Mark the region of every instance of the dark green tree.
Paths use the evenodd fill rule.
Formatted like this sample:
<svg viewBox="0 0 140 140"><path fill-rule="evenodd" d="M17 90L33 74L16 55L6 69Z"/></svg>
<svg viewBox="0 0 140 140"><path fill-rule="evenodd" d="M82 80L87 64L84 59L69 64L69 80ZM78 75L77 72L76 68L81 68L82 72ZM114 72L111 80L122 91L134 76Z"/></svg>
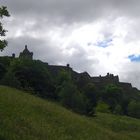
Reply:
<svg viewBox="0 0 140 140"><path fill-rule="evenodd" d="M4 16L9 17L10 16L8 11L7 8L8 7L2 6L0 8L0 37L4 37L6 35L7 29L6 31L3 27L2 20ZM0 39L0 50L2 51L7 45L7 41L4 39Z"/></svg>
<svg viewBox="0 0 140 140"><path fill-rule="evenodd" d="M127 93L123 93L123 99L121 104L122 110L124 115L128 115L128 106L130 102L130 101L133 99L129 97Z"/></svg>
<svg viewBox="0 0 140 140"><path fill-rule="evenodd" d="M108 104L102 101L98 101L98 103L96 107L96 111L99 112L106 113L110 113L109 106Z"/></svg>
<svg viewBox="0 0 140 140"><path fill-rule="evenodd" d="M88 102L86 110L88 115L93 115L95 112L95 108L97 104L97 91L95 85L92 83L88 83L84 88L83 90L84 94L88 100Z"/></svg>
<svg viewBox="0 0 140 140"><path fill-rule="evenodd" d="M2 79L6 72L6 69L4 65L0 63L0 81Z"/></svg>
<svg viewBox="0 0 140 140"><path fill-rule="evenodd" d="M59 98L61 103L66 107L71 109L76 112L83 114L87 114L86 113L87 99L83 94L79 92L76 86L70 81L65 81L67 82L64 82L59 93Z"/></svg>
<svg viewBox="0 0 140 140"><path fill-rule="evenodd" d="M32 60L20 59L16 59L12 61L10 65L10 69L9 69L20 83L22 89L28 90L32 92L34 91L34 93L42 97L49 98L47 97L54 98L55 90L53 84L52 86L52 81L49 73L47 68L42 62L34 60L32 62Z"/></svg>
<svg viewBox="0 0 140 140"><path fill-rule="evenodd" d="M2 85L2 81L1 81L5 76L6 72L7 73L10 63L10 58L8 57L0 57L0 82Z"/></svg>
<svg viewBox="0 0 140 140"><path fill-rule="evenodd" d="M1 84L6 85L11 87L20 88L20 80L19 82L15 75L10 69L4 76L2 80L1 79Z"/></svg>
<svg viewBox="0 0 140 140"><path fill-rule="evenodd" d="M110 84L106 86L104 90L102 98L104 102L106 102L110 107L111 112L114 112L117 105L122 103L122 89L119 87L113 84Z"/></svg>
<svg viewBox="0 0 140 140"><path fill-rule="evenodd" d="M59 72L56 78L56 84L57 86L61 86L64 82L69 81L71 81L71 74L67 71L63 69L60 71Z"/></svg>
<svg viewBox="0 0 140 140"><path fill-rule="evenodd" d="M139 118L140 118L140 102L139 102L132 100L128 105L128 115L132 117Z"/></svg>

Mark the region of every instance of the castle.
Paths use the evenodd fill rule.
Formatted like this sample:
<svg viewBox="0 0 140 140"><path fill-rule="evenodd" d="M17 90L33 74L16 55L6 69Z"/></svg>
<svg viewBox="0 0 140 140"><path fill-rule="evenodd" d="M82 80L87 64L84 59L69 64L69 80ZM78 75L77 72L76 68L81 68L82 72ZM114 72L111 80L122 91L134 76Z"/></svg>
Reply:
<svg viewBox="0 0 140 140"><path fill-rule="evenodd" d="M61 70L65 70L71 72L72 77L77 81L79 81L84 84L85 83L91 82L95 84L96 86L100 88L101 87L108 84L115 84L121 87L126 90L129 90L134 89L131 84L132 83L127 83L121 82L119 81L119 77L117 76L112 75L114 74L107 73L107 74L108 75L104 76L99 75L101 76L92 77L86 72L79 73L75 71L71 68L69 64L65 65L67 66L51 65L47 64L49 63L44 63L47 67L51 74L52 73L53 75L57 75ZM22 59L26 59L33 60L33 52L30 52L27 47L27 45L25 45L25 49L21 52L20 51L19 58ZM12 57L9 58L15 58L15 54L12 54Z"/></svg>
<svg viewBox="0 0 140 140"><path fill-rule="evenodd" d="M30 52L27 47L27 45L25 45L25 50L24 48L23 52L20 53L19 58L31 59L32 61L33 57L33 52Z"/></svg>
<svg viewBox="0 0 140 140"><path fill-rule="evenodd" d="M28 59L33 60L33 52L30 52L27 47L27 45L25 45L25 49L21 52L20 51L19 58L22 59ZM13 52L12 56L7 56L12 59L13 58L14 59L15 58L15 54Z"/></svg>

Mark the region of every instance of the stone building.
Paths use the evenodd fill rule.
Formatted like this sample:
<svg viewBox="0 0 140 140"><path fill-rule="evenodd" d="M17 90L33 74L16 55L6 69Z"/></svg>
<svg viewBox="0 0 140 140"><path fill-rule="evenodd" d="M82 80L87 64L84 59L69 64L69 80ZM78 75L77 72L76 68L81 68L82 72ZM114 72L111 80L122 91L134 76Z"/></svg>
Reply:
<svg viewBox="0 0 140 140"><path fill-rule="evenodd" d="M95 83L100 83L107 84L111 84L109 83L115 84L119 83L119 77L117 76L112 75L114 74L107 73L107 75L105 76L101 76L101 75L97 77L92 77L92 81Z"/></svg>
<svg viewBox="0 0 140 140"><path fill-rule="evenodd" d="M27 45L25 45L25 50L24 48L23 52L20 53L19 58L30 59L32 60L33 58L33 52L30 52L27 47Z"/></svg>

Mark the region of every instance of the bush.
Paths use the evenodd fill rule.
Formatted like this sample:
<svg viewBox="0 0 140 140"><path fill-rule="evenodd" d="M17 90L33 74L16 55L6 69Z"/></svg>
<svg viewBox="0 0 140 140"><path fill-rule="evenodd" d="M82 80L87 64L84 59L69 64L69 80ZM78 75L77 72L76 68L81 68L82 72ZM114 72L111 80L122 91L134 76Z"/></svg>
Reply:
<svg viewBox="0 0 140 140"><path fill-rule="evenodd" d="M66 82L64 82L59 92L59 99L62 104L66 107L71 109L79 113L85 114L86 112L87 99L85 98L83 94L78 91L76 86L75 85L74 86L72 82L68 81Z"/></svg>
<svg viewBox="0 0 140 140"><path fill-rule="evenodd" d="M71 74L67 71L63 69L61 70L60 70L56 78L56 85L59 86L63 84L64 82L71 81Z"/></svg>
<svg viewBox="0 0 140 140"><path fill-rule="evenodd" d="M132 117L139 118L140 118L140 103L133 100L134 101L131 101L128 105L128 115Z"/></svg>
<svg viewBox="0 0 140 140"><path fill-rule="evenodd" d="M97 103L97 91L95 85L92 83L88 83L84 88L83 93L84 91L84 94L88 100L87 110L87 114L91 115L95 113L95 109L94 108L96 107Z"/></svg>
<svg viewBox="0 0 140 140"><path fill-rule="evenodd" d="M117 104L119 105L116 105L116 106L113 113L121 115L123 114L123 111L121 105Z"/></svg>
<svg viewBox="0 0 140 140"><path fill-rule="evenodd" d="M1 84L6 85L11 87L20 88L21 87L20 83L16 77L15 76L13 72L9 71L10 72L7 72L1 81Z"/></svg>
<svg viewBox="0 0 140 140"><path fill-rule="evenodd" d="M20 83L20 87L25 90L34 92L36 94L42 97L46 97L55 98L54 86L52 85L52 81L47 68L42 62L34 60L35 61L29 60L20 59L16 59L11 62L9 70L5 79L4 82L7 86L7 84L11 84L13 83L12 87L16 87L16 82ZM14 85L13 79L14 80L16 81ZM10 75L9 77L7 76ZM10 78L12 79L9 79Z"/></svg>
<svg viewBox="0 0 140 140"><path fill-rule="evenodd" d="M0 62L0 81L2 79L6 72L6 67L2 64Z"/></svg>
<svg viewBox="0 0 140 140"><path fill-rule="evenodd" d="M106 86L104 90L102 98L104 102L106 102L109 106L110 109L112 113L114 112L117 105L122 103L123 98L122 93L122 89L117 86L113 84L110 84Z"/></svg>
<svg viewBox="0 0 140 140"><path fill-rule="evenodd" d="M98 112L106 113L110 113L109 106L109 105L102 101L99 101L97 105L96 110Z"/></svg>

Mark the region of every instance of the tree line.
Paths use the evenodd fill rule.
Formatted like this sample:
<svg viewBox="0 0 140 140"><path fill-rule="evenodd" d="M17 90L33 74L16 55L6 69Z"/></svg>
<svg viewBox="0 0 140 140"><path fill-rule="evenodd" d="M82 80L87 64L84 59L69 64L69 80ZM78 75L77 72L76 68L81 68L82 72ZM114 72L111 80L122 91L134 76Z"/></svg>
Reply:
<svg viewBox="0 0 140 140"><path fill-rule="evenodd" d="M140 92L136 91L133 93L128 93L123 89L117 85L113 84L107 84L100 88L90 81L81 81L81 79L77 80L72 76L72 71L67 70L63 68L59 70L57 74L55 75L49 70L49 66L42 62L38 60L29 60L17 58L13 59L9 57L0 57L0 84L6 85L27 91L35 95L46 99L50 99L58 102L67 108L78 113L90 116L94 116L96 112L114 113L112 114L126 115L138 118L140 118Z"/></svg>

